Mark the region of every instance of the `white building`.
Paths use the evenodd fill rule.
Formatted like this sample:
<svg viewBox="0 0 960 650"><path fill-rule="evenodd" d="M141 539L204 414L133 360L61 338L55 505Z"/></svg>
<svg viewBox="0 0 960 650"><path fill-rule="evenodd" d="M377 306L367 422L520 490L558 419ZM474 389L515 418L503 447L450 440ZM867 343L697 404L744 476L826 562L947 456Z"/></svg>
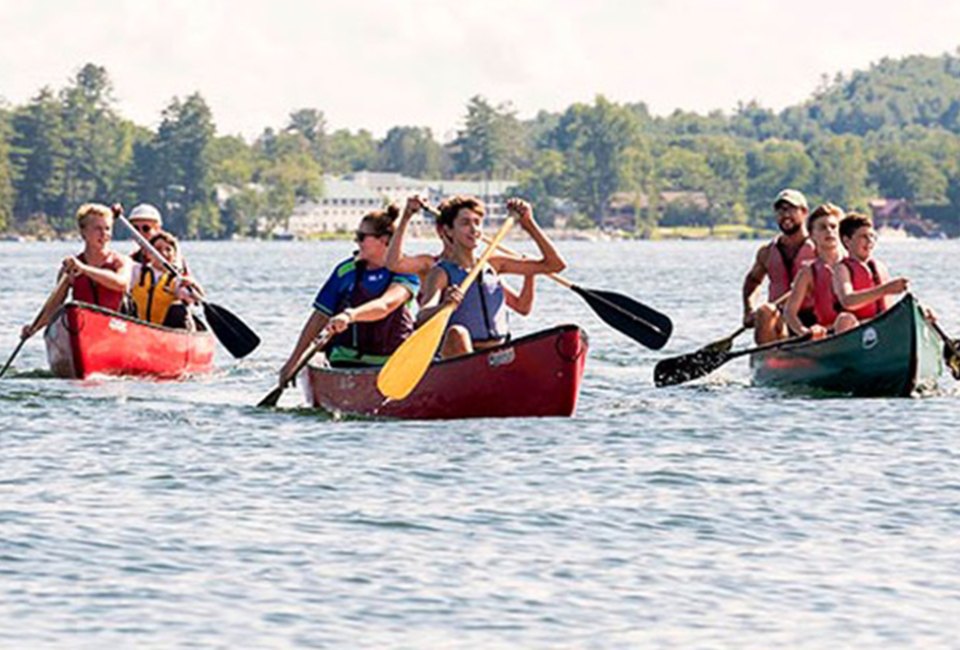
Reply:
<svg viewBox="0 0 960 650"><path fill-rule="evenodd" d="M425 195L432 204L437 205L444 199L458 195L476 196L486 204L489 222L496 225L502 222L505 212L506 191L516 183L502 180L475 181L420 180L393 173L361 171L341 177L324 175L323 197L319 200L297 204L289 220L289 232L299 237L320 233L349 232L355 230L364 215L394 203L402 210L408 197L415 195ZM412 233L425 233L433 222L426 221L422 213L411 220Z"/></svg>
<svg viewBox="0 0 960 650"><path fill-rule="evenodd" d="M317 200L298 204L290 216L288 228L289 232L299 237L317 233L349 232L355 230L363 216L384 206L385 200L381 194L358 183L325 174L323 182L323 197Z"/></svg>

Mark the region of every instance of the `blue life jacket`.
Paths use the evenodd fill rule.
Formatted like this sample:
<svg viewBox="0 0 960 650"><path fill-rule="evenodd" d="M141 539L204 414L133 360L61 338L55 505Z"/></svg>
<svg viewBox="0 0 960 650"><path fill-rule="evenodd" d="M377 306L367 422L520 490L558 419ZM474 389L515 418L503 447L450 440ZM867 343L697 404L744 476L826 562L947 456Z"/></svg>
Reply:
<svg viewBox="0 0 960 650"><path fill-rule="evenodd" d="M509 327L505 294L498 274L490 265L486 265L483 271L465 294L462 303L454 312L450 320L450 325L462 325L469 331L472 341L485 341L498 340L508 337ZM447 260L441 260L438 264L445 272L450 286L458 285L467 277L467 271L455 263Z"/></svg>
<svg viewBox="0 0 960 650"><path fill-rule="evenodd" d="M331 343L331 352L328 356L332 365L355 363L362 365L383 365L388 357L412 334L414 327L414 319L407 302L379 321L353 323L343 332L334 337ZM357 307L382 295L390 285L395 274L387 271L391 278L383 286L383 290L375 295L363 285L362 278L367 266L363 261L357 261L354 285L337 307L337 313L348 307Z"/></svg>

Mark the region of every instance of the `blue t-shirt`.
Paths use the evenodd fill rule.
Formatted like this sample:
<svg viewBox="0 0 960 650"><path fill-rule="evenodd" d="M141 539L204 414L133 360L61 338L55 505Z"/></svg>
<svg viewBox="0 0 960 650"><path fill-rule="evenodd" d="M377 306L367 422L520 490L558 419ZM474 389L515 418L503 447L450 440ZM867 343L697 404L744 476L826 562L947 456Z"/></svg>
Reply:
<svg viewBox="0 0 960 650"><path fill-rule="evenodd" d="M349 299L357 280L356 260L350 258L338 264L326 282L318 293L313 303L313 307L327 316L332 316L342 309ZM360 279L369 295L382 295L392 283L399 284L409 289L411 293L411 299L418 294L420 285L419 277L415 274L394 274L384 267L376 270L366 269Z"/></svg>

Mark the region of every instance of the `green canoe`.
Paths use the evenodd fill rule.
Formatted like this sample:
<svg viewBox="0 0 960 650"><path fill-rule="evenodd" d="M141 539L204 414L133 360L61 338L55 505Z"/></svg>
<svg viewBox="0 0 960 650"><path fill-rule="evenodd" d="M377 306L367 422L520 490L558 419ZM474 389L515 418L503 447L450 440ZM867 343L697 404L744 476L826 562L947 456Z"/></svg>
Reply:
<svg viewBox="0 0 960 650"><path fill-rule="evenodd" d="M752 355L750 361L756 384L805 387L860 396L908 396L916 392L935 388L943 367L941 341L924 318L914 297L909 294L883 314L843 334L816 341L808 341Z"/></svg>

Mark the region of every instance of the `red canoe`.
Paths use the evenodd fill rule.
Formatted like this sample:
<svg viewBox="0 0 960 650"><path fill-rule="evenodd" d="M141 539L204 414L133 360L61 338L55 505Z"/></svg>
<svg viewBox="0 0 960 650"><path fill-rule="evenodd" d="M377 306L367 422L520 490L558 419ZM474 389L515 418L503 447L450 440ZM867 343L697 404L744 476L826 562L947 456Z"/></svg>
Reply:
<svg viewBox="0 0 960 650"><path fill-rule="evenodd" d="M386 402L375 386L379 368L343 369L309 366L303 384L307 399L312 405L334 413L409 419L444 419L490 417L570 416L574 412L584 369L588 344L585 333L574 325L565 325L520 338L506 344L459 358L434 363L412 393L405 400Z"/></svg>
<svg viewBox="0 0 960 650"><path fill-rule="evenodd" d="M212 370L215 341L210 332L191 332L154 325L86 303L71 302L63 306L55 315L48 326L44 335L49 363L52 371L57 377L83 379L94 374L145 376L167 379L178 378L187 375Z"/></svg>

